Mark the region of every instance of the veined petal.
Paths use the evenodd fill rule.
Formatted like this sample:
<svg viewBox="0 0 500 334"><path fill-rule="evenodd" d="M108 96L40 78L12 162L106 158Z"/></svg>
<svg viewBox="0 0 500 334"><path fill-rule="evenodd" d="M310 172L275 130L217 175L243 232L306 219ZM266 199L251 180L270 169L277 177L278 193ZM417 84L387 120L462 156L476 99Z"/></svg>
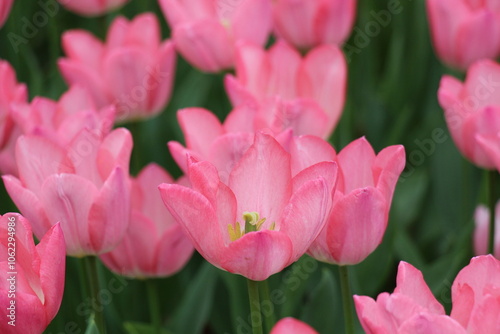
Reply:
<svg viewBox="0 0 500 334"><path fill-rule="evenodd" d="M265 230L263 231L251 232L230 243L222 256L221 267L229 272L242 275L249 279L259 281L267 279L270 275L274 274L284 269L290 262L293 251L293 246L287 235L278 231Z"/></svg>
<svg viewBox="0 0 500 334"><path fill-rule="evenodd" d="M206 197L191 189L181 186L173 184L161 184L159 187L161 196L165 204L172 215L181 226L192 241L194 246L205 259L217 267L221 268L221 254L225 246L224 245L218 224L215 210Z"/></svg>
<svg viewBox="0 0 500 334"><path fill-rule="evenodd" d="M282 211L289 199L291 194L290 156L276 141L273 137L261 133L257 133L255 139L254 144L249 148L242 158L232 170L229 177L229 186L233 191L238 202L237 217L241 217L244 212L258 212L261 217L265 217L268 222L277 222L281 216Z"/></svg>

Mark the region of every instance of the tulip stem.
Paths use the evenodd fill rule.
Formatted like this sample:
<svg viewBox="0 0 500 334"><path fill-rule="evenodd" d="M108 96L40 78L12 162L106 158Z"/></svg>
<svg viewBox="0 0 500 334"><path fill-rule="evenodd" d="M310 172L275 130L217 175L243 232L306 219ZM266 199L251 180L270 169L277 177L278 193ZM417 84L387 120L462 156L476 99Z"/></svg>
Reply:
<svg viewBox="0 0 500 334"><path fill-rule="evenodd" d="M154 328L154 333L161 334L161 316L159 298L157 284L156 280L148 279L146 282L150 312L151 321Z"/></svg>
<svg viewBox="0 0 500 334"><path fill-rule="evenodd" d="M495 208L497 199L496 192L496 183L498 180L498 173L495 169L491 171L487 171L488 175L488 198L490 214L489 230L488 239L488 254L494 254L495 246L495 235L496 231L495 224Z"/></svg>
<svg viewBox="0 0 500 334"><path fill-rule="evenodd" d="M86 265L88 284L90 291L90 299L92 302L94 314L94 320L99 333L100 334L106 334L106 329L104 319L104 307L101 302L99 294L99 281L97 267L97 257L93 256L86 256L84 259Z"/></svg>
<svg viewBox="0 0 500 334"><path fill-rule="evenodd" d="M250 309L251 313L250 316L253 334L263 334L262 327L262 317L260 304L259 293L258 282L248 279L247 281L249 298L250 304Z"/></svg>
<svg viewBox="0 0 500 334"><path fill-rule="evenodd" d="M265 328L267 333L270 333L276 322L274 310L274 306L271 301L270 299L269 286L267 278L266 280L259 282L260 286L259 291L260 289L260 296L262 300L262 305L267 305L269 308L268 312L264 311L262 312L264 317Z"/></svg>
<svg viewBox="0 0 500 334"><path fill-rule="evenodd" d="M352 297L349 278L349 270L348 266L339 266L339 272L341 287L342 298L344 314L345 330L345 334L354 334L354 317L353 312Z"/></svg>

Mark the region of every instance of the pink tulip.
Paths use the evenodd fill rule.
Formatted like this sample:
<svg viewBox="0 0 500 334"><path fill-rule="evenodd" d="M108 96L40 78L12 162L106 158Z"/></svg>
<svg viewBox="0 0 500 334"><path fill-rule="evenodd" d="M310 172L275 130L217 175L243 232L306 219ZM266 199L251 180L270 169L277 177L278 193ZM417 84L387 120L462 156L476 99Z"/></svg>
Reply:
<svg viewBox="0 0 500 334"><path fill-rule="evenodd" d="M438 96L439 102L445 113L445 118L452 137L460 152L469 160L480 167L490 169L495 167L495 163L479 142L481 136L496 136L500 129L500 65L490 60L482 60L473 64L469 69L464 83L450 76L444 76L441 80Z"/></svg>
<svg viewBox="0 0 500 334"><path fill-rule="evenodd" d="M232 68L234 64L234 49L236 41L243 40L263 46L266 42L272 27L272 9L270 0L158 0L161 8L172 30L172 34L176 48L183 57L194 66L204 71L215 72Z"/></svg>
<svg viewBox="0 0 500 334"><path fill-rule="evenodd" d="M130 191L128 180L128 167L132 145L132 138L126 129L117 129L106 135L84 128L74 137L70 144L66 146L42 136L32 135L24 135L18 139L16 147L16 158L19 170L19 179L9 175L3 177L6 188L11 198L20 210L31 222L35 235L40 239L55 222L59 221L66 240L67 254L74 256L95 255L109 251L117 245L122 238L128 226L129 216Z"/></svg>
<svg viewBox="0 0 500 334"><path fill-rule="evenodd" d="M0 27L2 27L7 19L9 15L14 0L3 0L0 4Z"/></svg>
<svg viewBox="0 0 500 334"><path fill-rule="evenodd" d="M111 11L120 8L130 0L88 0L84 1L78 0L58 0L60 4L64 6L67 9L78 14L85 16L96 16L105 14Z"/></svg>
<svg viewBox="0 0 500 334"><path fill-rule="evenodd" d="M460 69L465 70L474 62L480 59L487 58L493 59L500 55L500 7L496 1L458 0L427 0L427 11L433 43L435 49L437 54L442 61L451 66Z"/></svg>
<svg viewBox="0 0 500 334"><path fill-rule="evenodd" d="M136 179L132 179L131 214L130 224L124 238L116 248L108 253L102 254L100 258L106 266L118 274L130 277L142 278L149 277L163 277L172 275L179 271L185 265L192 255L194 248L190 241L184 233L181 227L167 211L158 193L158 184L174 182L170 175L157 165L151 163L141 171Z"/></svg>
<svg viewBox="0 0 500 334"><path fill-rule="evenodd" d="M106 43L103 43L88 32L81 30L71 30L64 33L62 39L62 45L67 57L59 60L58 65L65 80L69 85L79 84L88 90L99 108L112 104L116 106L118 119L122 121L151 117L162 111L170 97L174 75L176 57L172 42L166 41L162 43L159 23L155 15L151 13L145 13L138 16L130 22L125 17L119 17L114 20L108 32Z"/></svg>
<svg viewBox="0 0 500 334"><path fill-rule="evenodd" d="M366 296L354 296L356 310L362 326L367 334L437 334L500 333L500 262L490 255L473 258L468 266L462 269L454 280L452 287L452 311L450 316L445 315L444 308L437 301L423 279L421 272L406 262L401 262L398 269L397 286L392 294L382 293L378 296L376 301Z"/></svg>
<svg viewBox="0 0 500 334"><path fill-rule="evenodd" d="M475 211L474 218L475 222L474 239L474 251L476 255L483 255L488 254L489 235L490 217L490 209L483 205L479 205ZM496 258L500 258L500 201L496 203L495 218L495 249L494 254Z"/></svg>
<svg viewBox="0 0 500 334"><path fill-rule="evenodd" d="M301 114L315 114L324 119L323 126L314 129L318 132L312 134L325 138L329 137L336 125L341 115L345 99L347 70L345 58L338 47L331 45L324 45L314 48L303 59L298 52L283 41L278 41L268 52L257 46L247 43L242 43L238 46L236 58L236 77L229 75L224 79L227 92L233 105L238 106L245 104L256 106L268 104L277 98L289 102L288 112L298 113L294 110L303 110Z"/></svg>
<svg viewBox="0 0 500 334"><path fill-rule="evenodd" d="M276 0L274 7L274 13L275 29L277 34L299 49L306 50L324 44L334 44L341 45L347 38L350 34L354 22L356 11L356 0Z"/></svg>
<svg viewBox="0 0 500 334"><path fill-rule="evenodd" d="M63 234L59 224L53 225L41 239L39 244L35 246L29 222L19 214L9 213L0 217L0 278L2 282L0 286L0 312L2 319L0 323L0 332L4 334L15 334L19 333L34 334L42 333L58 312L63 296L65 276L65 247Z"/></svg>
<svg viewBox="0 0 500 334"><path fill-rule="evenodd" d="M321 162L303 170L292 178L291 157L272 136L262 133L256 133L253 143L233 165L226 182L221 182L220 171L208 161L197 161L193 157L188 160L188 175L191 188L173 184L160 184L160 191L165 204L173 216L183 227L199 253L213 265L229 272L242 275L252 280L263 280L271 275L280 271L303 255L321 230L330 207L330 199L336 180L336 167L334 162Z"/></svg>
<svg viewBox="0 0 500 334"><path fill-rule="evenodd" d="M18 84L14 70L8 62L0 60L0 174L17 174L14 153L14 149L15 143L20 134L20 130L15 125L12 119L10 109L11 103L22 103L27 101L27 88L25 84Z"/></svg>
<svg viewBox="0 0 500 334"><path fill-rule="evenodd" d="M466 329L468 333L500 333L500 261L490 255L474 257L468 266L461 270L454 281L452 287L452 297L453 305L450 317L454 319Z"/></svg>
<svg viewBox="0 0 500 334"><path fill-rule="evenodd" d="M290 317L280 319L273 328L269 334L319 334L311 327L305 323Z"/></svg>
<svg viewBox="0 0 500 334"><path fill-rule="evenodd" d="M400 334L404 333L441 334L465 334L466 332L458 323L446 315L443 307L435 298L424 280L420 271L407 263L401 262L398 268L396 288L392 294L384 293L379 294L376 301L366 296L354 296L356 310L362 326L367 334Z"/></svg>
<svg viewBox="0 0 500 334"><path fill-rule="evenodd" d="M15 123L24 135L31 134L44 137L55 143L58 143L64 146L70 145L76 136L84 129L88 129L101 137L109 133L112 129L115 117L115 111L114 107L110 106L97 110L93 100L87 91L79 86L75 85L62 95L58 101L42 97L35 97L31 103L23 103L11 104L11 116Z"/></svg>
<svg viewBox="0 0 500 334"><path fill-rule="evenodd" d="M278 141L286 147L292 136L291 129L294 135L306 134L322 125L318 123L324 120L320 117L316 118L314 114L291 114L280 108L281 103L277 101L277 105L269 106L269 109L260 108L256 109L247 105L243 105L234 109L227 117L223 124L218 119L215 115L206 109L198 108L188 108L178 111L178 120L186 141L186 148L176 141L169 142L169 148L174 159L184 172L187 172L187 166L186 153L200 160L207 160L214 164L220 172L220 176L224 182L234 164L253 143L253 134L258 131L264 130L274 135ZM325 144L319 143L320 148Z"/></svg>
<svg viewBox="0 0 500 334"><path fill-rule="evenodd" d="M337 156L336 160L339 170L339 180L333 200L333 207L325 227L308 252L313 257L321 261L343 265L357 264L371 254L381 242L387 226L390 207L394 190L399 176L405 165L405 152L402 145L389 146L376 155L368 141L364 137L354 141L344 148Z"/></svg>

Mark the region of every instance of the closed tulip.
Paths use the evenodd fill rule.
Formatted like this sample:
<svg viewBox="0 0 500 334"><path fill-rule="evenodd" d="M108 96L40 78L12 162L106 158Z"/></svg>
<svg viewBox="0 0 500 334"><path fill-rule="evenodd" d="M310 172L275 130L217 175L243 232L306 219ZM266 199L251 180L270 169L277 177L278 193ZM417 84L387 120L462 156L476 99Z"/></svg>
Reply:
<svg viewBox="0 0 500 334"><path fill-rule="evenodd" d="M496 1L450 0L427 0L427 11L433 44L439 58L448 65L465 71L473 62L485 58L494 59L500 55L500 7Z"/></svg>
<svg viewBox="0 0 500 334"><path fill-rule="evenodd" d="M303 255L321 230L330 207L330 199L336 180L336 167L334 162L323 162L304 169L292 178L291 157L272 136L262 133L256 133L252 144L236 162L231 169L227 181L222 182L217 168L208 161L197 161L192 157L188 162L188 176L191 188L173 184L161 184L160 190L163 201L173 216L182 226L200 254L216 267L232 273L242 275L252 280L263 280L280 271Z"/></svg>
<svg viewBox="0 0 500 334"><path fill-rule="evenodd" d="M59 59L58 65L63 77L69 85L77 84L87 89L90 93L98 108L102 108L111 104L116 106L118 120L122 121L146 118L156 115L163 110L170 97L175 68L175 53L172 42L168 41L162 42L159 22L154 14L148 13L139 15L130 21L123 17L116 18L109 28L105 44L85 30L71 30L64 33L62 39L62 46L68 58Z"/></svg>
<svg viewBox="0 0 500 334"><path fill-rule="evenodd" d="M289 317L280 320L276 324L271 331L270 334L319 334L312 327L305 323L299 320Z"/></svg>
<svg viewBox="0 0 500 334"><path fill-rule="evenodd" d="M475 63L468 69L466 78L464 83L450 76L443 76L438 92L438 99L441 106L444 110L445 117L448 127L456 146L464 156L479 167L491 169L496 166L494 159L485 149L481 141L481 137L496 136L500 129L500 65L490 60L482 60Z"/></svg>
<svg viewBox="0 0 500 334"><path fill-rule="evenodd" d="M342 265L350 265L359 263L372 253L381 242L387 226L390 207L394 190L399 176L405 165L405 149L400 145L391 146L384 149L376 155L368 141L364 137L354 141L347 146L337 155L336 160L339 170L339 180L333 199L332 209L324 228L307 253L320 261Z"/></svg>
<svg viewBox="0 0 500 334"><path fill-rule="evenodd" d="M236 42L242 40L247 41L263 46L266 42L272 27L272 9L270 0L238 0L234 1L220 0L158 0L161 8L172 30L172 35L176 48L183 57L194 66L204 71L211 72L216 72L234 67L234 50Z"/></svg>
<svg viewBox="0 0 500 334"><path fill-rule="evenodd" d="M54 223L59 221L66 240L67 254L74 256L96 255L109 251L121 241L128 225L130 212L129 208L130 194L128 179L128 167L132 145L132 138L126 129L117 129L106 135L93 132L88 129L82 129L73 139L69 145L62 145L43 136L25 135L18 139L16 147L16 159L19 171L19 178L9 175L3 177L7 191L18 208L31 222L35 234L39 239L49 230Z"/></svg>
<svg viewBox="0 0 500 334"><path fill-rule="evenodd" d="M11 213L0 216L0 278L3 282L0 286L0 304L2 319L0 323L0 332L6 334L38 334L43 332L58 312L63 296L65 276L65 246L64 237L59 224L53 225L41 239L39 244L35 246L30 224L22 215Z"/></svg>
<svg viewBox="0 0 500 334"><path fill-rule="evenodd" d="M8 62L0 60L0 174L17 174L17 170L15 162L14 152L15 142L21 133L20 129L16 127L13 121L10 108L12 104L19 103L23 103L27 102L27 89L26 85L17 83L15 71Z"/></svg>
<svg viewBox="0 0 500 334"><path fill-rule="evenodd" d="M347 68L345 58L338 47L331 45L323 45L312 49L304 58L293 48L284 41L279 41L267 51L255 45L248 43L242 43L238 46L236 58L236 76L227 75L225 79L226 90L233 105L238 106L245 104L260 106L268 104L277 98L288 102L288 112L292 113L296 110L306 109L301 114L314 114L323 120L323 126L317 126L311 134L326 138L330 136L340 118L344 105L346 89Z"/></svg>
<svg viewBox="0 0 500 334"><path fill-rule="evenodd" d="M354 22L356 11L356 0L276 0L274 6L274 12L275 30L278 36L282 37L297 48L302 50L306 50L324 44L332 44L341 45L347 38L350 34Z"/></svg>
<svg viewBox="0 0 500 334"><path fill-rule="evenodd" d="M479 205L476 209L474 215L475 226L473 242L474 247L474 251L476 255L483 255L488 254L487 248L488 248L489 237L490 215L490 211L487 207L483 205ZM500 258L500 202L497 202L495 212L495 226L494 255L497 259Z"/></svg>
<svg viewBox="0 0 500 334"><path fill-rule="evenodd" d="M119 8L130 0L88 0L84 1L78 0L58 0L60 4L64 6L67 9L78 14L85 16L96 16L106 14L106 13Z"/></svg>
<svg viewBox="0 0 500 334"><path fill-rule="evenodd" d="M121 275L138 278L155 277L164 277L172 275L179 271L185 265L192 255L194 248L189 239L184 233L181 227L168 212L158 192L158 185L162 183L174 183L172 177L160 167L154 164L150 164L141 171L137 177L131 180L132 193L131 198L131 214L130 223L123 239L115 249L100 256L104 264L113 271Z"/></svg>
<svg viewBox="0 0 500 334"><path fill-rule="evenodd" d="M5 0L0 3L0 27L2 27L7 19L9 15L14 0Z"/></svg>

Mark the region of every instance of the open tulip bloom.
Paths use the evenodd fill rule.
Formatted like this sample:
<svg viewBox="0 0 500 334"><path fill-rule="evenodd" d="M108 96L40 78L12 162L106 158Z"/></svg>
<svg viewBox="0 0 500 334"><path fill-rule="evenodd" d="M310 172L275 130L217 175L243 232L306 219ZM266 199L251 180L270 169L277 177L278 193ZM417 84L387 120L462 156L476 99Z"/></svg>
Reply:
<svg viewBox="0 0 500 334"><path fill-rule="evenodd" d="M124 129L117 129L101 138L87 129L82 129L67 147L38 135L27 135L19 137L16 147L16 158L19 170L19 179L10 175L2 177L11 197L19 209L31 222L35 234L39 239L49 230L52 225L59 221L65 236L68 255L76 256L95 255L111 250L122 238L128 225L129 215L130 192L128 182L128 167L132 145L130 133Z"/></svg>
<svg viewBox="0 0 500 334"><path fill-rule="evenodd" d="M336 180L336 166L334 162L319 163L303 170L292 178L291 157L272 136L256 132L254 143L235 164L230 172L227 184L220 181L218 168L206 161L197 161L191 158L188 164L188 174L191 188L173 184L161 184L160 190L163 201L171 213L184 228L199 253L212 264L221 269L258 281L263 280L280 271L303 255L323 227Z"/></svg>

